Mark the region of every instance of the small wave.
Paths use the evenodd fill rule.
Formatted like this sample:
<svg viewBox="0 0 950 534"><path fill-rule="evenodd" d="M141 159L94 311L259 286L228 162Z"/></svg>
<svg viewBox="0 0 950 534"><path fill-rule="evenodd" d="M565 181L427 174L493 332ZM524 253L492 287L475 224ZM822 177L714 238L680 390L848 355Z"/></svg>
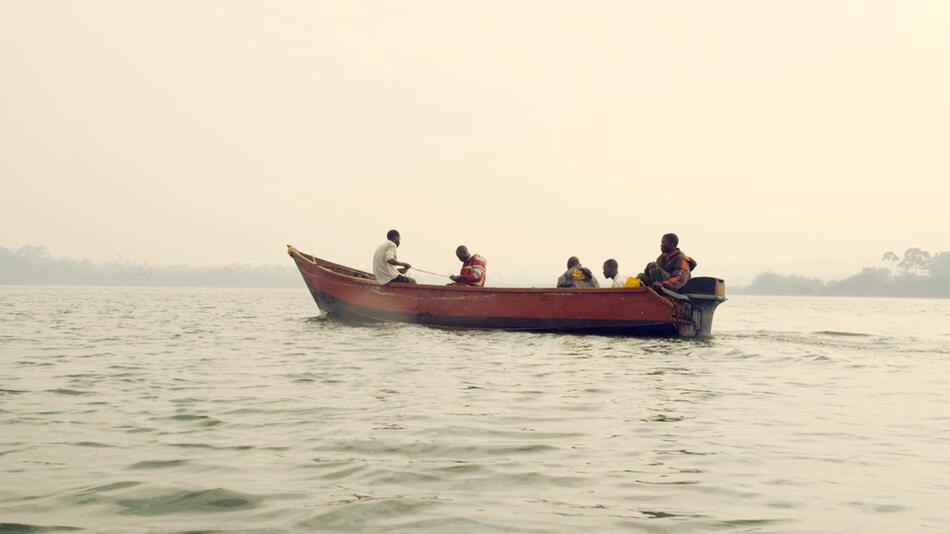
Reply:
<svg viewBox="0 0 950 534"><path fill-rule="evenodd" d="M354 467L349 467L339 470L326 473L320 476L320 478L331 480L337 480L346 478L350 476L361 472L365 470L365 468L361 466L352 466Z"/></svg>
<svg viewBox="0 0 950 534"><path fill-rule="evenodd" d="M642 484L661 485L692 485L699 484L699 481L694 480L674 481L650 481L638 479L635 481Z"/></svg>
<svg viewBox="0 0 950 534"><path fill-rule="evenodd" d="M222 424L222 421L209 416L192 414L179 414L166 418L167 420L191 422L194 422L200 426L207 427L216 426Z"/></svg>
<svg viewBox="0 0 950 534"><path fill-rule="evenodd" d="M387 443L371 441L353 441L339 443L329 449L338 452L381 455L390 454L403 455L415 457L422 456L462 456L475 454L496 455L527 454L538 453L556 449L550 445L538 444L505 445L501 446L477 446L473 445L461 446L455 446L442 443L428 443L424 442L404 443Z"/></svg>
<svg viewBox="0 0 950 534"><path fill-rule="evenodd" d="M46 526L16 523L0 523L0 534L26 534L50 532L74 531L83 530L79 527L63 526Z"/></svg>
<svg viewBox="0 0 950 534"><path fill-rule="evenodd" d="M761 527L789 522L789 519L738 519L734 520L716 521L712 524L720 528L732 528L741 527L746 528Z"/></svg>
<svg viewBox="0 0 950 534"><path fill-rule="evenodd" d="M484 467L478 464L466 463L459 463L459 464L435 468L433 471L448 473L453 475L458 474L470 475L476 473L483 473L489 471Z"/></svg>
<svg viewBox="0 0 950 534"><path fill-rule="evenodd" d="M371 484L413 484L437 482L443 478L432 474L407 471L393 470L383 470L376 470L371 477L368 477Z"/></svg>
<svg viewBox="0 0 950 534"><path fill-rule="evenodd" d="M219 450L230 450L241 451L253 449L254 447L250 445L220 446L203 443L180 442L178 443L169 443L168 446L183 448L193 448Z"/></svg>
<svg viewBox="0 0 950 534"><path fill-rule="evenodd" d="M121 481L103 485L95 486L87 489L82 492L82 494L87 494L100 493L133 487L137 486L142 483L138 481Z"/></svg>
<svg viewBox="0 0 950 534"><path fill-rule="evenodd" d="M435 498L424 500L420 499L400 498L377 499L372 497L359 497L359 501L346 504L335 509L316 515L297 524L297 528L309 530L342 530L347 531L358 530L373 524L376 520L385 519L391 522L394 517L416 515L424 509L438 504Z"/></svg>
<svg viewBox="0 0 950 534"><path fill-rule="evenodd" d="M660 414L646 418L642 418L641 421L646 422L679 422L684 420L684 417L674 416L668 416L664 414Z"/></svg>
<svg viewBox="0 0 950 534"><path fill-rule="evenodd" d="M46 390L46 392L59 394L66 395L74 395L74 396L91 394L91 392L77 390L65 388L58 388Z"/></svg>
<svg viewBox="0 0 950 534"><path fill-rule="evenodd" d="M26 447L17 449L0 450L0 457L4 456L8 454L20 452L24 451L29 450L34 447Z"/></svg>
<svg viewBox="0 0 950 534"><path fill-rule="evenodd" d="M655 450L656 454L660 454L664 455L671 454L694 455L714 455L718 453L714 452L706 452L692 451L685 449L662 449L660 450Z"/></svg>
<svg viewBox="0 0 950 534"><path fill-rule="evenodd" d="M831 336L846 337L874 337L870 334L862 333L858 332L836 331L816 331L812 334L819 335Z"/></svg>
<svg viewBox="0 0 950 534"><path fill-rule="evenodd" d="M640 513L651 519L659 519L675 517L696 518L706 517L700 514L680 512L669 512L658 510L641 510Z"/></svg>
<svg viewBox="0 0 950 534"><path fill-rule="evenodd" d="M138 462L127 467L127 469L156 469L181 466L190 463L190 460L179 459L174 460L151 460Z"/></svg>
<svg viewBox="0 0 950 534"><path fill-rule="evenodd" d="M225 512L255 508L259 506L261 498L251 495L220 488L206 490L194 491L176 491L147 498L133 499L119 499L115 503L123 508L125 513L144 516L148 516L194 512Z"/></svg>

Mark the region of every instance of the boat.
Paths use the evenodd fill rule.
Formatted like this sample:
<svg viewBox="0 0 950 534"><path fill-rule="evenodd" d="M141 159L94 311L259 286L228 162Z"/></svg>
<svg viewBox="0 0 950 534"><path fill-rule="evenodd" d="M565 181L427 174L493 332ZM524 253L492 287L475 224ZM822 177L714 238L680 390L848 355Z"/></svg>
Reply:
<svg viewBox="0 0 950 534"><path fill-rule="evenodd" d="M332 318L350 322L395 322L419 324L445 328L483 329L654 337L701 337L710 335L714 313L718 305L726 300L724 280L707 277L693 277L679 293L661 289L659 293L648 287L628 288L512 288L396 283L380 285L372 274L324 260L302 252L288 244L288 253L295 262L318 308Z"/></svg>

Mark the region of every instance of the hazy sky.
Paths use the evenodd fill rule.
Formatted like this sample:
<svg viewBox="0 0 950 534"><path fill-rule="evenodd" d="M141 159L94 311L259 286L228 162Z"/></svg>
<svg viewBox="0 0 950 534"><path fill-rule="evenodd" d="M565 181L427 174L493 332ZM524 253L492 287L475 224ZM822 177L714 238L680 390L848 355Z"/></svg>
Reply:
<svg viewBox="0 0 950 534"><path fill-rule="evenodd" d="M284 243L338 262L368 270L372 253L391 226L404 234L399 257L428 270L455 271L454 247L462 242L489 259L489 281L541 275L555 279L572 253L596 270L610 256L632 274L657 255L660 234L677 232L684 250L699 259L700 273L742 279L762 269L832 275L856 269L891 249L950 250L950 1L551 2L72 1L1 0L0 13L0 246L45 245L57 256L203 265L286 262Z"/></svg>

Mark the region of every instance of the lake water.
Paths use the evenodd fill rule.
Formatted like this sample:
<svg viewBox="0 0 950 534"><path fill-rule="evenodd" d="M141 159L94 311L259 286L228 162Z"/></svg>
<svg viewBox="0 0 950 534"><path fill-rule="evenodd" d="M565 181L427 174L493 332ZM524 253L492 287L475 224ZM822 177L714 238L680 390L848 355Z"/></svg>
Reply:
<svg viewBox="0 0 950 534"><path fill-rule="evenodd" d="M0 287L0 532L365 531L520 532L611 531L869 532L950 531L950 301L870 299L734 297L718 309L713 339L698 341L444 330L407 325L351 326L322 318L302 284L299 290L252 290Z"/></svg>

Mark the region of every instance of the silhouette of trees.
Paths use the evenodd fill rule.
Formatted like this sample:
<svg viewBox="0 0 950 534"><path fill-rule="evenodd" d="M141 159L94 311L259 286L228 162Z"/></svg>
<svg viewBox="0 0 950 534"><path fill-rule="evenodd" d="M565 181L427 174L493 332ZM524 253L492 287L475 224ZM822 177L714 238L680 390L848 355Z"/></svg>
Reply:
<svg viewBox="0 0 950 534"><path fill-rule="evenodd" d="M865 267L862 272L840 280L834 280L826 283L818 279L767 272L759 274L750 285L733 291L738 293L782 295L871 296L906 297L950 297L950 251L933 254L919 248L910 248L900 257L893 252L886 252L882 257L882 261L891 267ZM898 273L892 272L895 265Z"/></svg>
<svg viewBox="0 0 950 534"><path fill-rule="evenodd" d="M750 286L743 288L742 293L780 295L784 296L803 295L818 295L824 290L825 284L819 279L793 275L784 275L771 272L759 273Z"/></svg>
<svg viewBox="0 0 950 534"><path fill-rule="evenodd" d="M905 251L903 258L896 266L906 273L921 274L929 271L932 263L932 259L930 253L924 250L917 248L910 248Z"/></svg>
<svg viewBox="0 0 950 534"><path fill-rule="evenodd" d="M299 274L292 266L262 266L230 265L219 267L156 266L116 262L97 263L86 260L52 257L44 247L26 246L13 251L0 247L0 284L21 284L40 285L47 284L80 285L237 287L298 287L301 283Z"/></svg>
<svg viewBox="0 0 950 534"><path fill-rule="evenodd" d="M930 270L930 276L943 280L950 284L950 251L946 251L934 255L931 261Z"/></svg>

